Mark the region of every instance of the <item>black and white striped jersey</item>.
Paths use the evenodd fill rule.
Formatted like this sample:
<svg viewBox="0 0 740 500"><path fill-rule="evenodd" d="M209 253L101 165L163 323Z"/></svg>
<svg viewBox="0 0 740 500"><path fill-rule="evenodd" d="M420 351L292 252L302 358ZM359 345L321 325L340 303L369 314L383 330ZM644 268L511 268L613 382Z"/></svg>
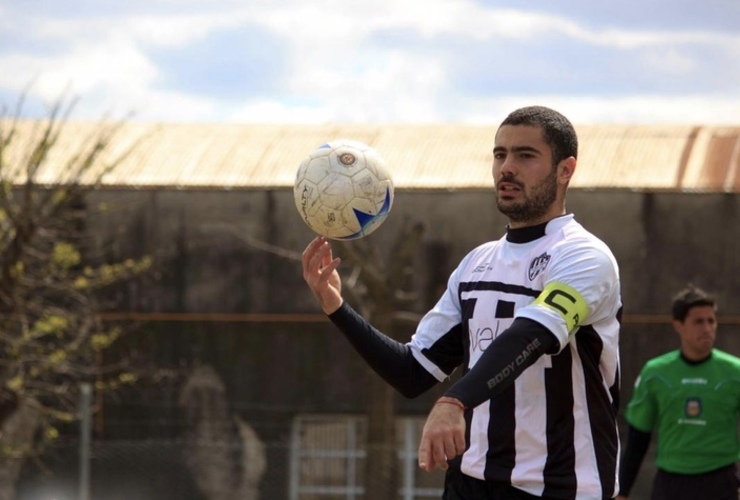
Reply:
<svg viewBox="0 0 740 500"><path fill-rule="evenodd" d="M560 349L556 354L542 356L501 393L466 413L468 448L461 458L452 464L471 477L508 482L531 494L553 498L594 499L610 498L617 494L619 443L617 417L620 372L618 345L622 302L617 262L607 246L578 223L571 214L550 220L537 235L521 230L510 231L503 239L481 245L468 254L449 278L447 289L434 308L425 315L408 345L419 363L440 381L447 379L457 367L462 367L462 377L474 365L493 340L510 326L515 318L529 318L548 328L559 339Z"/></svg>

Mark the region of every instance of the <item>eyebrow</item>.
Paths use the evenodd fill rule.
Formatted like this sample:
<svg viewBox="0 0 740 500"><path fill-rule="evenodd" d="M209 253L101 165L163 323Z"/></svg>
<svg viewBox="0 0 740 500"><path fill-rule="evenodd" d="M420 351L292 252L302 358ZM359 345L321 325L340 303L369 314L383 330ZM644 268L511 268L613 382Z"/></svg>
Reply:
<svg viewBox="0 0 740 500"><path fill-rule="evenodd" d="M541 151L531 146L524 145L522 146L515 146L511 148L511 153L527 152L541 154ZM496 146L493 150L494 153L501 152L506 152L507 148L500 146Z"/></svg>

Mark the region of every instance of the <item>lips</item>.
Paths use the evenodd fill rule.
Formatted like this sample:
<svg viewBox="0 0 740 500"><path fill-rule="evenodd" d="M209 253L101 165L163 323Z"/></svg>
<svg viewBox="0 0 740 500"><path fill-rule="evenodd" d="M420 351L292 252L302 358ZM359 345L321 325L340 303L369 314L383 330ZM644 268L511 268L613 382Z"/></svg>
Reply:
<svg viewBox="0 0 740 500"><path fill-rule="evenodd" d="M497 187L500 193L509 194L513 194L521 191L521 187L513 183L507 182L500 182Z"/></svg>

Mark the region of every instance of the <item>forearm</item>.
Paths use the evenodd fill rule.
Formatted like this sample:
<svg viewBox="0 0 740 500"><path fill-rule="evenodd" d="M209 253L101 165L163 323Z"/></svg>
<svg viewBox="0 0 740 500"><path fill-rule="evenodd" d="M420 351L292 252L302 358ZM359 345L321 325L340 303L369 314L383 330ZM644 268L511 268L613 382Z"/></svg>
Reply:
<svg viewBox="0 0 740 500"><path fill-rule="evenodd" d="M649 447L652 434L640 431L630 425L628 432L627 442L620 467L620 475L619 479L620 489L620 496L628 496L636 478L645 455Z"/></svg>
<svg viewBox="0 0 740 500"><path fill-rule="evenodd" d="M445 395L459 400L468 408L475 407L499 394L514 382L518 376L544 354L557 352L558 340L549 330L535 321L520 318L515 320L513 324L490 344L470 371L448 390Z"/></svg>
<svg viewBox="0 0 740 500"><path fill-rule="evenodd" d="M414 357L408 346L387 336L372 326L345 302L338 310L328 316L330 320L334 323L373 370L403 395L410 398L417 396L437 384L437 379L426 370Z"/></svg>

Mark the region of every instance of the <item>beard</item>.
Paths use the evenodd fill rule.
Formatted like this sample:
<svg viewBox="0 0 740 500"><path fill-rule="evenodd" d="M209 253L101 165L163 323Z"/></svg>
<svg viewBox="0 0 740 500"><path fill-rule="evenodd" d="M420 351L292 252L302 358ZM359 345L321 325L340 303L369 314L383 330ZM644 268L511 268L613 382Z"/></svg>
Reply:
<svg viewBox="0 0 740 500"><path fill-rule="evenodd" d="M520 202L512 202L503 200L497 195L497 206L500 212L507 216L511 221L519 223L524 222L538 221L548 212L557 198L557 169L554 167L549 175L526 192L522 186L512 178L503 177L500 181L513 182L519 185L525 195L524 201Z"/></svg>

